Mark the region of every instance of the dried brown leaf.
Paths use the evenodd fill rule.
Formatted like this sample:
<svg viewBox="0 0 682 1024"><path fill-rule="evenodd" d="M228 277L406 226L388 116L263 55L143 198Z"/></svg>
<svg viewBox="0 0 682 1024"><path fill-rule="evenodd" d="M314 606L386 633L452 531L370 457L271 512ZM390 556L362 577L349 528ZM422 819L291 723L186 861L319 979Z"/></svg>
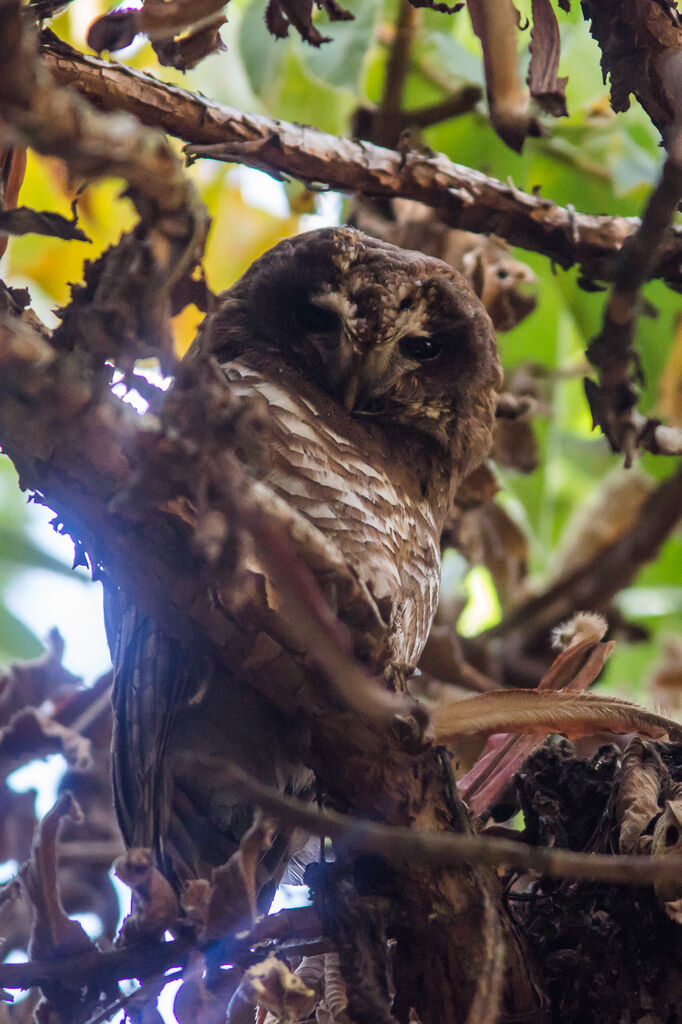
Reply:
<svg viewBox="0 0 682 1024"><path fill-rule="evenodd" d="M661 775L662 763L653 746L636 737L629 743L622 762L623 779L619 788L616 804L616 820L620 827L618 848L620 853L648 852L651 847L651 835L645 835L648 825L661 811L659 800L662 783Z"/></svg>
<svg viewBox="0 0 682 1024"><path fill-rule="evenodd" d="M259 887L257 868L261 856L270 846L277 823L258 814L253 824L242 839L239 848L226 863L212 871L212 888L206 914L205 938L214 939L241 928L249 927L255 921L257 914L256 898Z"/></svg>
<svg viewBox="0 0 682 1024"><path fill-rule="evenodd" d="M678 857L682 854L682 798L666 800L664 808L655 826L651 842L651 855L657 857L671 856ZM682 901L682 876L677 882L660 882L655 885L656 896L662 901L669 916L682 923L679 912Z"/></svg>
<svg viewBox="0 0 682 1024"><path fill-rule="evenodd" d="M572 740L602 732L621 734L637 732L657 739L667 735L676 742L682 741L682 725L621 699L596 695L519 689L492 692L437 705L433 710L432 720L435 742L445 743L457 737L477 733L489 734L507 732L546 736L551 733L559 733Z"/></svg>
<svg viewBox="0 0 682 1024"><path fill-rule="evenodd" d="M322 43L329 42L331 37L323 36L314 25L312 21L313 0L269 0L265 15L266 24L270 32L278 38L285 38L288 34L290 25L296 28L304 40L314 46L319 47ZM344 9L334 0L319 0L318 5L326 11L331 21L344 20L353 20L352 13Z"/></svg>
<svg viewBox="0 0 682 1024"><path fill-rule="evenodd" d="M305 1019L313 1009L316 993L310 988L280 960L271 954L266 960L248 969L240 986L243 1002L247 999L272 1013L281 1024L293 1024L297 1021ZM230 1014L228 1021L232 1019Z"/></svg>
<svg viewBox="0 0 682 1024"><path fill-rule="evenodd" d="M473 29L481 41L483 52L486 86L491 122L496 132L510 148L520 152L527 137L541 135L540 124L528 112L528 96L522 86L519 72L517 39L518 15L511 0L466 0Z"/></svg>
<svg viewBox="0 0 682 1024"><path fill-rule="evenodd" d="M349 1019L346 1012L348 1008L348 1000L347 987L341 972L338 952L331 952L324 955L324 1002L329 1011L333 1024L344 1024Z"/></svg>
<svg viewBox="0 0 682 1024"><path fill-rule="evenodd" d="M591 20L591 33L598 43L602 52L601 62L604 79L610 76L611 106L615 112L628 110L631 93L635 95L659 130L665 134L666 129L681 116L678 65L678 55L682 45L682 29L676 4L671 0L584 0L582 7L585 18Z"/></svg>
<svg viewBox="0 0 682 1024"><path fill-rule="evenodd" d="M178 916L178 904L171 885L154 865L151 851L144 848L132 848L114 862L114 869L116 876L133 890L133 911L124 921L121 930L121 938L125 944L132 944L160 937L175 924Z"/></svg>
<svg viewBox="0 0 682 1024"><path fill-rule="evenodd" d="M0 211L0 234L21 235L32 233L69 240L91 241L74 221L54 212L34 210L26 207L22 207L8 211Z"/></svg>
<svg viewBox="0 0 682 1024"><path fill-rule="evenodd" d="M52 629L48 635L45 653L35 660L15 663L0 678L0 720L6 722L15 711L24 710L27 706L38 707L47 699L57 701L81 688L82 680L63 667L62 660L64 649L64 641L57 629Z"/></svg>
<svg viewBox="0 0 682 1024"><path fill-rule="evenodd" d="M464 2L455 3L451 5L437 0L410 0L411 5L418 9L423 8L433 10L441 13L452 14L456 13L465 6Z"/></svg>
<svg viewBox="0 0 682 1024"><path fill-rule="evenodd" d="M96 949L80 923L67 917L61 903L57 880L57 837L60 820L66 816L77 822L82 819L82 812L69 791L61 794L53 808L45 815L36 833L30 858L19 871L21 883L33 907L34 912L29 952L32 957L39 958L88 952Z"/></svg>
<svg viewBox="0 0 682 1024"><path fill-rule="evenodd" d="M184 72L193 68L202 60L213 53L226 51L226 47L221 38L220 31L221 27L227 23L227 19L222 15L192 31L179 37L166 40L154 40L152 44L160 64L164 66L173 67Z"/></svg>
<svg viewBox="0 0 682 1024"><path fill-rule="evenodd" d="M560 55L560 40L558 23L551 4L551 0L532 0L531 57L527 79L531 95L540 105L544 111L556 117L567 116L565 89L568 78L557 78Z"/></svg>
<svg viewBox="0 0 682 1024"><path fill-rule="evenodd" d="M18 761L43 756L47 753L57 752L62 753L69 765L85 771L91 765L91 753L90 742L82 736L32 707L16 713L5 728L0 729L0 773L7 773L13 769Z"/></svg>
<svg viewBox="0 0 682 1024"><path fill-rule="evenodd" d="M123 9L110 12L96 19L91 25L87 34L87 45L98 53L105 51L114 52L130 45L140 30L139 25L139 11L135 9Z"/></svg>

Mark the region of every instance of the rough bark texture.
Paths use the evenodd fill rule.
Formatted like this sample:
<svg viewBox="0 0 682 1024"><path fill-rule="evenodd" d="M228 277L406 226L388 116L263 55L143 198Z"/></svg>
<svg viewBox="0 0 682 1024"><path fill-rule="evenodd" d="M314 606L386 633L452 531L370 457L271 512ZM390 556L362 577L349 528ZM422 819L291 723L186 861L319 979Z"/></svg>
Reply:
<svg viewBox="0 0 682 1024"><path fill-rule="evenodd" d="M149 75L79 53L47 39L44 45L45 61L58 82L76 86L81 93L105 109L120 109L135 114L143 123L155 125L189 143L193 152L292 176L306 182L324 182L330 188L372 196L413 199L435 208L443 222L464 230L496 234L516 245L544 254L566 268L578 263L587 280L611 280L614 274L615 257L639 223L637 218L611 217L580 214L451 161L442 155L406 154L325 134L319 130L227 108L177 87L162 84ZM663 277L672 287L681 288L682 231L675 229L660 254L651 276Z"/></svg>

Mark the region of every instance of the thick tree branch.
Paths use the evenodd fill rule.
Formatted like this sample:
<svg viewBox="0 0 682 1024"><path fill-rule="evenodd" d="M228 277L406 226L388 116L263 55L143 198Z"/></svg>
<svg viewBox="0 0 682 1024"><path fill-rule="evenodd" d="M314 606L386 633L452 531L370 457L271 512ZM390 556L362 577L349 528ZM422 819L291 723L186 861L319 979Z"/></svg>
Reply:
<svg viewBox="0 0 682 1024"><path fill-rule="evenodd" d="M612 280L615 270L615 257L639 223L638 219L579 214L453 162L441 155L405 154L328 135L318 130L228 108L177 87L160 83L150 75L78 53L50 36L44 43L44 59L58 82L73 85L99 106L134 113L143 123L154 124L189 143L193 153L243 163L310 182L321 182L334 189L390 198L403 197L434 207L446 224L472 232L495 233L512 244L544 254L566 268L578 263L587 279ZM682 230L676 228L660 253L650 275L663 278L673 287L682 288Z"/></svg>

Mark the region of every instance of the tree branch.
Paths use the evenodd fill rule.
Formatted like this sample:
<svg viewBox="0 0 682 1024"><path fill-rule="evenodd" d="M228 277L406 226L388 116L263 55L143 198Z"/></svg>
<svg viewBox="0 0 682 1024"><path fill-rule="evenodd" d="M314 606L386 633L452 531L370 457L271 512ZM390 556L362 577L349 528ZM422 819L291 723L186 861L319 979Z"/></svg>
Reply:
<svg viewBox="0 0 682 1024"><path fill-rule="evenodd" d="M533 871L546 876L639 886L670 880L679 881L682 864L682 856L658 858L638 856L583 854L563 849L528 846L521 842L466 833L455 833L387 825L359 819L330 810L321 811L311 805L280 793L259 782L232 763L206 756L201 763L207 772L213 771L255 805L284 824L301 827L311 834L331 837L338 849L369 852L385 857L388 861L435 868L455 867L465 862L478 865L504 866L525 872Z"/></svg>
<svg viewBox="0 0 682 1024"><path fill-rule="evenodd" d="M262 483L248 481L226 443L226 421L231 407L236 431L249 428L247 405L232 398L222 375L212 364L194 360L167 405L163 423L153 416L140 417L91 377L80 352L62 354L20 320L0 317L0 441L20 472L24 485L37 489L83 541L94 563L103 563L116 581L134 590L141 604L162 617L179 636L197 630L216 645L216 656L230 659L235 618L244 630L259 628L315 666L316 689L302 688L295 699L309 712L342 704L386 726L396 713L410 714L410 700L385 690L353 656L353 641L363 644L368 664L379 674L387 662L387 629L367 589L334 545ZM261 562L283 600L278 614L256 593L244 604L254 582L237 554L237 570L226 552L240 534L251 536ZM331 612L316 583L316 575L332 574L336 582L339 614L348 613L355 636ZM225 524L217 550L208 555L201 524ZM267 673L261 684L271 686L270 699L290 708L293 694L276 687ZM333 688L325 695L320 687L320 669ZM207 492L216 495L211 508L204 507ZM186 481L178 490L180 466ZM200 422L193 413L197 407L204 411Z"/></svg>
<svg viewBox="0 0 682 1024"><path fill-rule="evenodd" d="M89 341L89 358L101 365L116 352L122 355L127 343L132 349L129 360L155 354L168 368L173 362L173 339L168 327L172 289L190 272L201 253L208 224L205 210L175 153L161 134L139 124L135 119L121 112L104 116L70 89L57 88L37 53L37 38L17 1L0 4L0 106L2 110L0 141L32 147L37 151L64 159L73 178L94 179L110 173L128 181L129 194L138 211L144 231L142 237L129 236L127 249L119 248L124 258L117 266L113 249L99 261L100 280L88 280L90 309L85 318L75 305L73 331L83 330ZM131 330L127 319L135 323L139 330ZM93 314L97 304L99 316Z"/></svg>
<svg viewBox="0 0 682 1024"><path fill-rule="evenodd" d="M152 943L142 946L133 945L112 950L81 953L77 956L65 956L19 963L0 964L0 987L26 989L65 979L82 984L97 982L103 986L114 981L145 977L183 966L190 951L199 948L195 939L185 937L167 942ZM280 911L258 922L250 932L237 938L230 937L206 946L210 951L213 962L237 962L246 965L265 956L263 948L273 943L284 944L289 955L310 955L319 951L319 939L322 935L322 926L311 906ZM262 947L256 955L251 950ZM329 949L329 943L324 941L325 948Z"/></svg>
<svg viewBox="0 0 682 1024"><path fill-rule="evenodd" d="M372 138L380 145L394 147L397 143L400 134L403 96L409 70L413 40L417 27L418 13L409 0L399 0L399 6L394 37L390 49L386 65L386 73L381 102L373 118Z"/></svg>
<svg viewBox="0 0 682 1024"><path fill-rule="evenodd" d="M287 174L307 182L322 182L334 189L390 198L401 197L415 200L437 209L442 220L451 226L474 232L498 234L511 244L542 253L566 268L578 263L586 279L611 280L615 273L615 257L640 222L635 218L598 216L576 213L448 160L444 155L402 154L366 143L355 143L314 129L224 107L205 98L163 83L144 73L79 53L52 37L44 38L44 59L58 82L73 85L99 106L133 112L143 123L156 125L190 144L190 153L254 166L275 174ZM659 254L650 275L664 278L672 287L682 288L682 230L675 229Z"/></svg>
<svg viewBox="0 0 682 1024"><path fill-rule="evenodd" d="M644 501L632 526L622 535L606 546L586 563L510 612L499 624L490 628L483 635L490 639L520 634L527 640L541 632L547 633L552 627L569 618L579 610L587 608L596 612L606 610L615 595L631 583L638 571L655 557L664 541L674 530L682 513L682 468L661 483Z"/></svg>
<svg viewBox="0 0 682 1024"><path fill-rule="evenodd" d="M586 378L585 387L594 423L600 426L614 452L625 452L627 466L631 465L634 452L641 447L657 453L677 455L682 454L682 429L664 426L657 420L647 418L636 409L637 385L642 375L634 344L641 289L671 228L672 220L682 196L682 138L673 141L662 171L660 180L650 196L639 228L626 245L617 263L615 280L606 306L601 332L591 341L586 354L599 373L599 385Z"/></svg>

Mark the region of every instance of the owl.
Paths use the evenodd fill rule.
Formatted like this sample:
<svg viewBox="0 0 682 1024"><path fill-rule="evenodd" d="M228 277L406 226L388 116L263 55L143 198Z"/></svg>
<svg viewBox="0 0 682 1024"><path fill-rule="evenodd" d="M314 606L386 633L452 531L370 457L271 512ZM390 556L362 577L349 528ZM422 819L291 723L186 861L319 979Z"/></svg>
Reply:
<svg viewBox="0 0 682 1024"><path fill-rule="evenodd" d="M209 353L219 362L232 395L259 399L265 407L261 441L266 456L245 464L246 472L259 478L335 545L369 591L387 626L392 664L408 672L416 665L428 635L438 600L441 530L460 480L484 458L489 446L500 370L490 318L464 279L443 262L383 242L343 226L306 233L280 243L255 262L206 319L186 359ZM231 661L181 643L135 607L135 596L108 586L104 607L115 672L114 790L123 835L128 845L151 847L162 870L178 889L189 879L206 876L233 853L252 819L252 809L227 786L214 785L200 768L204 754L234 762L263 782L302 797L312 793L314 780L303 762L306 722L290 719L247 683L246 666L253 672L255 637L235 636ZM262 905L266 904L300 837L277 834L260 867ZM288 672L286 655L273 642L263 666L272 686Z"/></svg>

